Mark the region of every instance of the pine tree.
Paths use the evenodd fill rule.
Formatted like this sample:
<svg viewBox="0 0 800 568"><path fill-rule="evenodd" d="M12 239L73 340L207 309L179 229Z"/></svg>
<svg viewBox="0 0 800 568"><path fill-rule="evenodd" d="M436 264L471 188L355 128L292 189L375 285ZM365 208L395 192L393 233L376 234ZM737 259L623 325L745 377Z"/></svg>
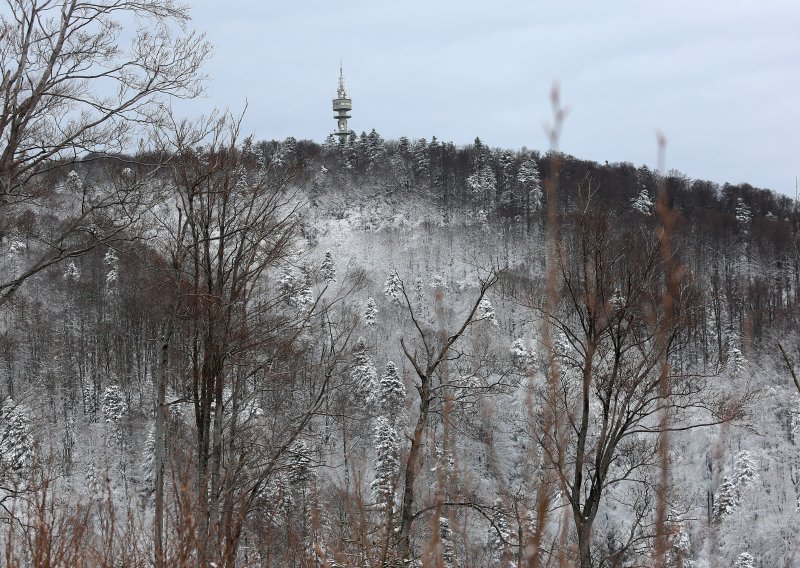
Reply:
<svg viewBox="0 0 800 568"><path fill-rule="evenodd" d="M391 303L398 305L402 305L403 301L402 282L396 270L392 270L387 277L384 287L384 294Z"/></svg>
<svg viewBox="0 0 800 568"><path fill-rule="evenodd" d="M753 557L750 553L746 552L741 552L732 568L755 568L755 561Z"/></svg>
<svg viewBox="0 0 800 568"><path fill-rule="evenodd" d="M292 446L289 452L289 480L292 484L304 486L308 484L315 476L312 466L313 462L310 449L304 441L297 441Z"/></svg>
<svg viewBox="0 0 800 568"><path fill-rule="evenodd" d="M115 384L111 384L105 390L101 398L101 408L106 421L111 424L119 422L124 416L127 411L127 405L121 388Z"/></svg>
<svg viewBox="0 0 800 568"><path fill-rule="evenodd" d="M542 194L539 170L536 161L534 157L530 157L521 164L517 177L517 181L523 186L525 192L526 212L529 214L540 209L542 204Z"/></svg>
<svg viewBox="0 0 800 568"><path fill-rule="evenodd" d="M62 277L67 281L73 282L77 282L80 278L80 272L75 263L71 261L68 264Z"/></svg>
<svg viewBox="0 0 800 568"><path fill-rule="evenodd" d="M324 259L321 266L321 271L323 279L328 282L336 282L336 271L335 264L331 250L326 251Z"/></svg>
<svg viewBox="0 0 800 568"><path fill-rule="evenodd" d="M756 464L748 451L741 451L735 456L732 477L725 476L718 490L714 505L714 517L716 521L720 521L735 511L740 505L744 490L752 484L758 477Z"/></svg>
<svg viewBox="0 0 800 568"><path fill-rule="evenodd" d="M374 429L374 439L376 447L375 468L375 479L370 485L375 503L387 504L387 512L394 510L394 495L396 480L399 470L399 456L400 436L391 421L383 416L379 416Z"/></svg>
<svg viewBox="0 0 800 568"><path fill-rule="evenodd" d="M9 396L0 408L0 477L10 475L12 479L19 481L25 477L32 463L33 453L33 439L30 433L28 412L25 406L15 403Z"/></svg>
<svg viewBox="0 0 800 568"><path fill-rule="evenodd" d="M717 495L714 502L714 516L715 520L719 521L733 513L738 504L738 498L736 485L728 477L724 477L722 483L718 489Z"/></svg>
<svg viewBox="0 0 800 568"><path fill-rule="evenodd" d="M285 267L279 281L279 288L284 300L289 306L300 309L304 308L312 302L309 280L305 273L298 275L297 270L290 267Z"/></svg>
<svg viewBox="0 0 800 568"><path fill-rule="evenodd" d="M737 222L741 225L743 233L746 235L748 233L751 220L752 220L752 213L750 209L744 202L741 198L737 198L736 217Z"/></svg>
<svg viewBox="0 0 800 568"><path fill-rule="evenodd" d="M729 340L726 354L725 371L726 375L731 379L736 379L742 376L745 372L747 368L747 361L738 347L732 340Z"/></svg>
<svg viewBox="0 0 800 568"><path fill-rule="evenodd" d="M671 509L665 524L665 528L668 534L667 566L681 566L684 568L693 568L694 562L690 559L692 551L690 535L686 532L683 521L676 515L675 511Z"/></svg>
<svg viewBox="0 0 800 568"><path fill-rule="evenodd" d="M109 292L112 292L116 290L116 286L119 279L119 259L113 248L109 248L104 257L104 263L108 270L106 277L106 287Z"/></svg>
<svg viewBox="0 0 800 568"><path fill-rule="evenodd" d="M530 370L535 365L536 361L535 355L527 349L524 338L517 338L512 344L509 350L512 358L512 362L517 369L523 371Z"/></svg>
<svg viewBox="0 0 800 568"><path fill-rule="evenodd" d="M148 434L144 446L141 458L139 494L145 507L149 502L155 490L156 469L155 450L156 443L155 432L155 426L151 425L148 430Z"/></svg>
<svg viewBox="0 0 800 568"><path fill-rule="evenodd" d="M369 402L375 397L377 389L377 372L373 362L367 352L367 347L366 340L362 337L360 337L353 348L353 354L354 358L350 374L351 381L359 393Z"/></svg>
<svg viewBox="0 0 800 568"><path fill-rule="evenodd" d="M498 327L499 323L496 317L494 309L491 303L487 298L483 298L478 305L476 316L476 320L484 320L488 322L493 326Z"/></svg>
<svg viewBox="0 0 800 568"><path fill-rule="evenodd" d="M377 403L380 410L385 416L391 417L393 422L395 418L403 412L405 403L406 391L402 380L398 374L395 364L389 360L386 365L386 370L378 385L378 392Z"/></svg>
<svg viewBox="0 0 800 568"><path fill-rule="evenodd" d="M90 498L99 499L102 495L104 484L100 474L99 474L93 463L89 463L85 472L86 485Z"/></svg>
<svg viewBox="0 0 800 568"><path fill-rule="evenodd" d="M793 444L797 445L800 444L800 395L794 395L790 411L790 434Z"/></svg>
<svg viewBox="0 0 800 568"><path fill-rule="evenodd" d="M642 186L641 190L637 197L631 199L631 205L633 209L645 215L651 215L654 209L654 203L646 187Z"/></svg>
<svg viewBox="0 0 800 568"><path fill-rule="evenodd" d="M122 435L119 424L122 419L127 412L128 408L122 391L118 385L112 384L107 387L103 393L100 400L102 413L110 429L110 440L120 447L123 442Z"/></svg>
<svg viewBox="0 0 800 568"><path fill-rule="evenodd" d="M369 297L366 302L364 310L364 321L366 325L371 327L376 324L377 308L375 300L371 297Z"/></svg>
<svg viewBox="0 0 800 568"><path fill-rule="evenodd" d="M480 203L484 203L491 208L494 201L497 183L496 177L491 167L486 164L468 177L466 181L467 187L475 201Z"/></svg>
<svg viewBox="0 0 800 568"><path fill-rule="evenodd" d="M441 548L442 552L442 566L445 568L450 568L455 566L455 551L453 541L453 536L448 517L440 517L439 522Z"/></svg>

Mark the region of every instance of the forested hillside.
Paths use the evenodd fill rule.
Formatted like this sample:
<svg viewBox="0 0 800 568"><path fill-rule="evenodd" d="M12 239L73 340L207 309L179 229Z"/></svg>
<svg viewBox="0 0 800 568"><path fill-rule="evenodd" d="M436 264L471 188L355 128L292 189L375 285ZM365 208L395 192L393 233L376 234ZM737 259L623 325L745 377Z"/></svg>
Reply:
<svg viewBox="0 0 800 568"><path fill-rule="evenodd" d="M22 566L47 548L67 566L100 557L105 564L149 565L156 538L166 565L393 565L405 558L431 566L638 565L662 554L667 565L734 565L791 565L795 558L800 454L796 445L800 400L791 378L797 351L798 259L795 246L797 213L791 200L747 186L721 186L625 164L598 165L555 153L491 149L478 140L466 147L426 140L385 142L375 132L340 143L234 141L224 121L202 142L174 132L171 149L128 157L91 157L56 167L41 179L40 207L24 209L4 239L4 274L9 282L55 251L46 234L75 221L65 211L114 192L137 195L136 217L120 227L118 210L104 210L107 225L120 228L94 246L89 225L64 242L79 252L36 272L4 302L2 455L7 554ZM657 194L668 195L667 206L655 206Z"/></svg>
<svg viewBox="0 0 800 568"><path fill-rule="evenodd" d="M189 10L168 0L42 3L10 2L0 37L3 103L0 112L0 561L5 566L307 567L794 566L800 562L800 370L800 212L795 201L767 190L703 181L627 163L593 164L557 151L557 128L549 151L497 149L479 139L466 146L426 139L383 140L376 130L346 139L264 141L241 134L241 118L218 112L193 120L176 119L171 103L203 92L200 66L211 50L202 36L186 31ZM118 46L122 21L131 20L129 50Z"/></svg>

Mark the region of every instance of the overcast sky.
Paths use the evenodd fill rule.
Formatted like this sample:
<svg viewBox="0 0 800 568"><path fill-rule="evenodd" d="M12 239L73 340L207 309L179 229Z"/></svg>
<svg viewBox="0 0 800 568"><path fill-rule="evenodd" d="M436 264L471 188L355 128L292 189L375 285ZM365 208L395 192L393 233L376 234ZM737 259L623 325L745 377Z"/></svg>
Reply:
<svg viewBox="0 0 800 568"><path fill-rule="evenodd" d="M493 0L315 1L192 1L194 27L205 32L217 50L205 69L210 78L206 100L188 103L187 112L201 112L211 105L240 111L248 100L245 128L259 139L294 137L322 141L335 127L331 106L341 58L353 107L351 127L358 132L374 128L385 138L432 138L464 144L478 136L491 147L547 149L543 125L550 117L549 91L556 80L570 112L562 134L561 149L580 158L656 166L656 131L661 130L667 138L666 165L692 177L757 185L794 195L795 176L800 176L800 0L582 1Z"/></svg>

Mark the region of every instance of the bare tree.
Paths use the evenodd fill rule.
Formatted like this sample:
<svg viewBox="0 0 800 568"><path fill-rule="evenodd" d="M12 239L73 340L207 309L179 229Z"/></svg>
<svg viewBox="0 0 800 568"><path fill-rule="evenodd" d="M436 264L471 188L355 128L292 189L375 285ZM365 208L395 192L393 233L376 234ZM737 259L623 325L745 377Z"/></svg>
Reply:
<svg viewBox="0 0 800 568"><path fill-rule="evenodd" d="M161 123L170 97L195 97L202 88L199 68L211 51L202 35L183 31L189 19L188 7L170 0L100 0L7 0L7 12L0 15L0 88L0 240L25 229L19 224L25 213L51 205L52 188L35 180L88 152L111 153L128 149L134 136ZM41 243L34 259L19 273L0 282L0 302L6 301L26 279L65 258L77 256L99 243L107 242L136 220L141 201L133 189L141 190L143 183L128 183L126 188L104 186L95 200L80 200L67 219L45 234L35 235ZM124 26L126 34L132 30L129 48L120 46ZM107 226L98 225L97 216L114 222Z"/></svg>
<svg viewBox="0 0 800 568"><path fill-rule="evenodd" d="M665 433L660 420L661 408L670 413L669 430L686 430L740 418L746 399L727 398L704 377L671 367L666 390L661 380L662 362L678 356L696 306L693 287L685 277L672 298L672 317L666 317L661 300L665 284L660 241L614 229L607 214L577 214L571 239L558 251L556 259L560 283L560 305L547 309L538 301L531 306L554 330L555 385L542 386L541 405L557 420L559 428L539 432L539 441L552 471L558 476L566 506L570 509L577 536L580 567L593 567L592 530L604 495L614 486L633 480L652 489L639 494L651 499L656 493L653 477L648 475L659 461L657 438ZM610 544L606 560L617 562L649 533L640 529L649 521L637 496L633 518L638 520L627 536Z"/></svg>
<svg viewBox="0 0 800 568"><path fill-rule="evenodd" d="M315 276L301 269L306 260L295 255L302 199L291 182L295 171L271 162L248 142L237 144L239 121L224 114L195 122L174 123L173 132L159 143L171 156L168 198L158 215L172 261L171 285L177 290L167 331L175 321L181 326L181 351L187 354L184 384L194 409L192 452L185 456L196 469L194 511L198 565L234 566L241 537L256 505L263 501L266 487L291 454L291 447L323 405L332 378L343 364L352 327L331 309L360 284L360 279L344 275L335 293L326 294L330 283L320 274L314 294ZM157 454L163 459L164 412L166 376L159 372ZM167 350L168 332L162 342L162 354ZM287 277L291 270L297 271L297 279ZM156 543L162 529L156 524ZM308 383L301 389L300 378Z"/></svg>
<svg viewBox="0 0 800 568"><path fill-rule="evenodd" d="M403 353L414 369L417 379L414 386L418 394L418 399L415 405L417 416L408 453L401 469L403 495L399 509L398 552L401 559L412 559L411 534L412 524L419 514L414 508L419 506L416 501L415 485L421 469L422 453L425 443L423 435L432 414L441 411L447 397L448 375L444 370L448 362L458 357L456 345L472 325L487 317L483 309L486 294L498 280L499 270L493 269L480 281L477 296L459 325L450 333L445 329L441 320L442 300L442 289L435 290L439 324L437 330L425 322L410 299L405 286L398 278L399 292L403 306L416 331L415 343L411 345L401 338Z"/></svg>

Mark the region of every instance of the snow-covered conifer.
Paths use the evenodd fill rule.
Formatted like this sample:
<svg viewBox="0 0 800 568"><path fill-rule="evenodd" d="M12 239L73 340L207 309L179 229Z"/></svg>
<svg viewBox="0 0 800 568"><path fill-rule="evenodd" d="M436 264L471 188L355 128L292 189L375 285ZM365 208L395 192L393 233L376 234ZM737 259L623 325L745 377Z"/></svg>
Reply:
<svg viewBox="0 0 800 568"><path fill-rule="evenodd" d="M468 190L476 201L484 201L490 204L493 202L496 190L497 182L496 177L491 167L487 165L478 170L467 178L466 182Z"/></svg>
<svg viewBox="0 0 800 568"><path fill-rule="evenodd" d="M498 320L497 320L494 309L490 301L485 297L479 302L476 314L476 319L486 321L495 327L499 326Z"/></svg>
<svg viewBox="0 0 800 568"><path fill-rule="evenodd" d="M15 403L9 396L0 408L0 475L9 474L18 480L25 476L32 462L33 450L33 439L30 433L28 410L24 405Z"/></svg>
<svg viewBox="0 0 800 568"><path fill-rule="evenodd" d="M106 277L106 286L109 291L114 290L119 279L119 259L114 249L113 248L109 248L104 257L104 263L108 270Z"/></svg>
<svg viewBox="0 0 800 568"><path fill-rule="evenodd" d="M736 485L726 476L719 487L717 493L714 503L714 519L719 520L733 513L738 503L738 498Z"/></svg>
<svg viewBox="0 0 800 568"><path fill-rule="evenodd" d="M442 566L445 568L450 568L455 566L455 549L453 541L453 535L449 520L447 517L440 517L439 522L440 536L442 555Z"/></svg>
<svg viewBox="0 0 800 568"><path fill-rule="evenodd" d="M377 399L378 407L385 416L395 417L403 411L404 407L406 394L405 387L401 378L398 374L396 366L392 361L388 361L384 375L382 376L378 385L378 395Z"/></svg>
<svg viewBox="0 0 800 568"><path fill-rule="evenodd" d="M314 472L312 468L313 461L311 451L307 444L303 441L298 441L294 443L289 451L289 479L292 484L297 484L304 485L310 482L314 476Z"/></svg>
<svg viewBox="0 0 800 568"><path fill-rule="evenodd" d="M102 412L110 430L110 439L117 445L122 445L122 434L119 427L119 423L127 412L128 408L122 391L118 385L112 384L105 389L100 400Z"/></svg>
<svg viewBox="0 0 800 568"><path fill-rule="evenodd" d="M332 282L336 282L336 271L335 264L331 250L326 251L324 259L321 266L321 270L322 276L325 281Z"/></svg>
<svg viewBox="0 0 800 568"><path fill-rule="evenodd" d="M64 273L63 278L68 281L77 282L80 278L80 272L75 263L71 261L67 266Z"/></svg>
<svg viewBox="0 0 800 568"><path fill-rule="evenodd" d="M512 344L509 350L511 355L513 364L517 369L525 371L530 369L535 364L536 360L535 354L529 351L523 338L517 338Z"/></svg>
<svg viewBox="0 0 800 568"><path fill-rule="evenodd" d="M370 484L374 499L376 503L391 503L393 508L394 493L397 475L399 471L399 454L400 436L390 420L383 416L379 416L374 429L374 439L376 447L375 466L375 480Z"/></svg>
<svg viewBox="0 0 800 568"><path fill-rule="evenodd" d="M729 344L726 356L726 363L725 368L726 374L729 378L734 379L741 377L747 368L747 362L740 349L733 343Z"/></svg>
<svg viewBox="0 0 800 568"><path fill-rule="evenodd" d="M89 463L85 472L86 486L90 498L100 498L104 489L103 476L92 463Z"/></svg>
<svg viewBox="0 0 800 568"><path fill-rule="evenodd" d="M645 215L649 215L652 214L654 207L653 201L646 187L643 185L637 197L631 199L631 205L633 209Z"/></svg>
<svg viewBox="0 0 800 568"><path fill-rule="evenodd" d="M97 393L92 382L87 382L84 386L83 391L84 413L91 418L92 423L95 421L95 416L98 410L98 402Z"/></svg>
<svg viewBox="0 0 800 568"><path fill-rule="evenodd" d="M360 337L353 348L353 353L354 359L350 374L350 378L358 392L370 402L375 396L378 386L377 372L370 356L368 355L366 341L363 337Z"/></svg>
<svg viewBox="0 0 800 568"><path fill-rule="evenodd" d="M718 490L714 505L714 517L718 521L731 514L737 509L740 504L744 490L754 482L758 476L756 464L748 451L741 451L735 456L732 476L725 476Z"/></svg>
<svg viewBox="0 0 800 568"><path fill-rule="evenodd" d="M755 559L749 552L743 552L739 554L732 568L755 568Z"/></svg>
<svg viewBox="0 0 800 568"><path fill-rule="evenodd" d="M800 444L800 395L795 394L792 403L790 410L790 435L793 443L796 445Z"/></svg>
<svg viewBox="0 0 800 568"><path fill-rule="evenodd" d="M371 297L369 297L366 302L364 310L364 320L365 324L371 327L376 324L377 312L377 306L375 300Z"/></svg>
<svg viewBox="0 0 800 568"><path fill-rule="evenodd" d="M391 303L398 305L402 305L404 301L403 299L402 282L396 270L392 270L387 277L384 287L384 294Z"/></svg>
<svg viewBox="0 0 800 568"><path fill-rule="evenodd" d="M752 484L758 477L756 461L751 457L750 451L741 451L736 455L734 463L733 481L740 489Z"/></svg>
<svg viewBox="0 0 800 568"><path fill-rule="evenodd" d="M750 209L744 202L740 197L737 200L736 214L736 218L737 222L741 225L744 233L746 234L749 229L750 223L752 219L752 213Z"/></svg>
<svg viewBox="0 0 800 568"><path fill-rule="evenodd" d="M127 411L127 405L121 388L115 384L111 384L104 391L101 398L101 409L107 423L115 423L120 421Z"/></svg>
<svg viewBox="0 0 800 568"><path fill-rule="evenodd" d="M527 202L531 211L537 211L541 206L542 194L540 182L540 176L537 164L534 158L530 157L521 164L517 177L518 182L524 187L527 192Z"/></svg>
<svg viewBox="0 0 800 568"><path fill-rule="evenodd" d="M312 298L307 275L303 274L298 275L296 270L290 267L285 267L281 275L279 282L279 288L284 300L289 306L302 309L312 302Z"/></svg>
<svg viewBox="0 0 800 568"><path fill-rule="evenodd" d="M142 453L141 460L139 486L139 494L143 503L147 504L155 491L156 470L157 466L155 458L156 441L155 436L155 426L151 425L148 429L148 433Z"/></svg>
<svg viewBox="0 0 800 568"><path fill-rule="evenodd" d="M665 526L668 536L667 564L670 566L682 566L686 568L693 568L694 564L691 559L692 548L690 536L686 531L683 521L677 515L674 510L670 510Z"/></svg>

